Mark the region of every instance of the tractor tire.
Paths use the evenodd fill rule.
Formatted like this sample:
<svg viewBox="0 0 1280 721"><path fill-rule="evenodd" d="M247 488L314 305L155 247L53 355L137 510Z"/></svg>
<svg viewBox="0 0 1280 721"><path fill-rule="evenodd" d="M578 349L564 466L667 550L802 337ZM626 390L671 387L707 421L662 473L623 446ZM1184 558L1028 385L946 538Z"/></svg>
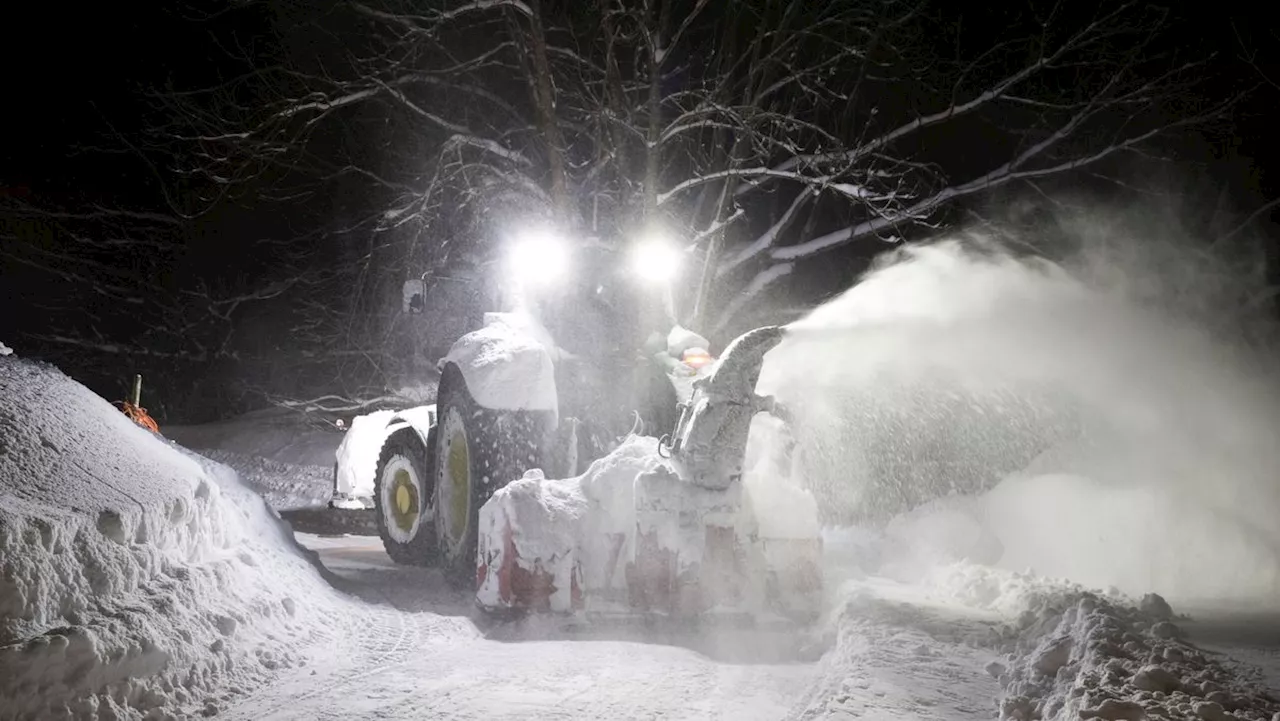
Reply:
<svg viewBox="0 0 1280 721"><path fill-rule="evenodd" d="M540 467L539 449L547 413L486 409L476 405L457 366L448 365L442 375L437 396L437 424L434 435L432 478L436 489L434 507L439 565L450 584L460 589L475 590L477 579L478 512L496 490L521 477L528 469Z"/></svg>
<svg viewBox="0 0 1280 721"><path fill-rule="evenodd" d="M434 477L430 475L428 453L416 431L410 428L404 428L392 434L383 445L375 473L374 490L374 508L378 531L388 556L398 565L430 566L436 559L436 536L431 505L434 494Z"/></svg>

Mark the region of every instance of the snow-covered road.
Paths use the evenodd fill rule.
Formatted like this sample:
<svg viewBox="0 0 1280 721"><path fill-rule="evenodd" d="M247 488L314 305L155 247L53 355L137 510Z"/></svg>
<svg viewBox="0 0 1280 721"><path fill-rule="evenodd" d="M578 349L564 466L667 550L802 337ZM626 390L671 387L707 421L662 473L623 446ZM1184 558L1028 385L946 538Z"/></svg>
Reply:
<svg viewBox="0 0 1280 721"><path fill-rule="evenodd" d="M780 719L786 717L815 679L817 664L779 659L790 654L776 647L777 638L731 632L719 636L681 637L669 634L657 643L630 639L639 635L626 629L563 631L558 625L484 627L471 618L465 599L447 590L435 572L392 566L375 538L352 536L329 538L300 534L299 541L318 552L337 586L367 600L351 605L351 613L329 638L304 652L305 664L282 672L272 683L223 710L222 717L236 719L414 719L427 718L482 719L517 718L526 719L610 718L615 719ZM455 633L441 634L441 623L456 624Z"/></svg>

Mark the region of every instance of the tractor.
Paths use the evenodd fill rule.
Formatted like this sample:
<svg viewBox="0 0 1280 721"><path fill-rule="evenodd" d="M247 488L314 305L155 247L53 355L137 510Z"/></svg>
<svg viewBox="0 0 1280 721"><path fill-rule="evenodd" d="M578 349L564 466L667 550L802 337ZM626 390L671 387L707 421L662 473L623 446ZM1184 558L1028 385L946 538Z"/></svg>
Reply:
<svg viewBox="0 0 1280 721"><path fill-rule="evenodd" d="M591 240L570 245L546 233L531 233L512 244L503 273L512 290L506 311L485 313L482 325L459 337L440 361L436 404L397 412L382 411L355 419L339 450L332 507L371 509L388 555L397 563L438 567L458 587L477 590L479 605L487 610L582 610L587 600L626 596L630 577L632 605L650 610L702 609L694 597L709 599L704 578L711 566L699 540L668 549L651 531L664 513L688 536L712 538L721 574L748 576L751 563L760 564L758 524L740 522L742 461L753 416L779 410L753 393L763 356L785 334L781 328L758 329L729 345L723 358L711 357L707 339L673 323L671 284L683 255L673 244L651 241L632 247L628 257ZM520 524L521 507L502 491L510 484L540 497L539 482L591 477L618 447L634 443L647 438L646 462L614 485L637 490L611 491L609 500L581 498L585 515L554 519L556 538L575 538L569 546L611 547L614 565L600 588L589 588L570 547L539 559L533 519ZM816 567L817 530L801 541L799 557L783 561L811 597L820 586ZM584 528L607 514L622 527L608 538L593 539ZM643 570L681 554L698 556L704 562ZM621 492L635 512L607 512L591 504L615 503ZM559 576L534 570L548 564L562 568ZM692 507L709 503L714 512L688 514ZM551 605L551 597L577 599ZM679 593L691 583L702 591Z"/></svg>

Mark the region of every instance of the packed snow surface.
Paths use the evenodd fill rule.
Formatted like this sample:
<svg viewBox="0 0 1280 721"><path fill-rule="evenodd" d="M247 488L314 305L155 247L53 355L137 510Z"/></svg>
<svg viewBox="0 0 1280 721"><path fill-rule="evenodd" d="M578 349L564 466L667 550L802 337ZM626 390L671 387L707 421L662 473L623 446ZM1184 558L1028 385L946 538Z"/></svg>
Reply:
<svg viewBox="0 0 1280 721"><path fill-rule="evenodd" d="M227 709L220 718L260 721L300 719L405 721L428 718L471 720L654 719L772 721L783 718L812 677L813 665L773 658L746 644L758 639L729 634L735 646L722 653L721 636L713 634L703 646L694 643L699 635L686 629L661 640L628 629L576 627L562 618L535 618L488 627L485 638L443 638L422 628L434 613L465 613L473 604L461 593L451 599L439 575L390 566L376 539L312 537L303 541L317 549L324 563L356 583L377 580L364 588L373 596L386 596L397 609L386 609L327 647L314 647L308 664L281 672L269 687Z"/></svg>

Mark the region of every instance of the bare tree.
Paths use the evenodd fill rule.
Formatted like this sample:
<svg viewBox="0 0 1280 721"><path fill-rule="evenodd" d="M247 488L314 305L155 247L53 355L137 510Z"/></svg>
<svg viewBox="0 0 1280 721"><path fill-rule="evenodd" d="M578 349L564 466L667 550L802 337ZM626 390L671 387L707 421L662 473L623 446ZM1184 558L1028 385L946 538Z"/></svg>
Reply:
<svg viewBox="0 0 1280 721"><path fill-rule="evenodd" d="M28 331L22 340L41 350L38 354L99 383L108 375L123 379L141 370L150 377L149 386L163 389L169 407L182 406L193 377L215 375L218 368L240 364L244 346L237 342L242 322L257 307L290 292L303 278L282 274L274 279L223 277L199 271L185 255L190 229L187 220L177 215L97 205L72 210L13 198L0 199L0 263L25 270L20 276L29 285L21 291L24 302L41 315L41 323L26 322Z"/></svg>
<svg viewBox="0 0 1280 721"><path fill-rule="evenodd" d="M326 64L313 56L270 63L246 53L247 73L214 87L175 89L156 95L174 121L155 129L153 147L192 146L178 172L234 195L243 187L269 187L276 197L306 200L342 187L359 187L363 202L343 224L343 265L332 273L335 298L319 301L310 331L329 352L376 352L377 343L350 330L388 340L398 321L355 324L398 297L399 283L459 263L483 267L504 223L539 214L574 230L621 242L646 225L661 225L682 238L702 267L684 306L703 328L722 328L804 262L865 238L894 243L918 228L933 230L947 221L950 205L996 187L1068 173L1127 154L1151 152L1162 137L1225 116L1238 96L1201 89L1205 56L1169 41L1167 13L1141 3L1099 3L1091 13L1033 4L1001 16L1000 32L968 30L961 16L922 2L751 0L727 4L698 0L610 0L598 3L553 3L539 0L367 1L345 4L324 30L346 57ZM334 139L359 136L355 152Z"/></svg>

